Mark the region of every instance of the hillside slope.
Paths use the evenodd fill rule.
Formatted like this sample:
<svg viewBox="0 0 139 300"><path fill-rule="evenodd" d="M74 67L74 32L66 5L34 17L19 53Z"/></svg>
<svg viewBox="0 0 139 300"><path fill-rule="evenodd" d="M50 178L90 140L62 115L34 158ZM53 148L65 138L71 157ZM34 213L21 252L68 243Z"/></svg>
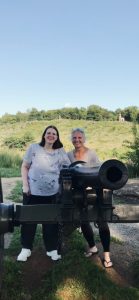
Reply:
<svg viewBox="0 0 139 300"><path fill-rule="evenodd" d="M59 120L43 121L35 121L23 123L5 124L0 124L0 142L1 150L9 150L5 145L4 147L4 142L6 138L15 137L23 137L27 133L31 134L34 138L34 142L39 142L41 138L42 134L44 130L48 125L52 124L58 127L60 133L60 137L63 143L66 150L70 150L72 147L70 139L70 133L72 129L76 127L80 127L84 128L87 136L86 145L96 150L101 160L105 160L111 158L116 158L120 159L122 154L126 152L127 150L123 144L125 140L132 141L133 136L132 133L132 123L127 122L109 121L95 122L83 120L71 120L57 119ZM23 157L23 151L18 150Z"/></svg>

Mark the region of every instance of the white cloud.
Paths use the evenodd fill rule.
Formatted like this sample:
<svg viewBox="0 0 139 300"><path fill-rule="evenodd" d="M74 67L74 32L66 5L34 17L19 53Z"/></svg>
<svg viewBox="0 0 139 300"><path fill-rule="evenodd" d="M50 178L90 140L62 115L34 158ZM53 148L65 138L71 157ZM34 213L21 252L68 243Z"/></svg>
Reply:
<svg viewBox="0 0 139 300"><path fill-rule="evenodd" d="M74 106L70 103L65 103L64 106L65 108L72 107Z"/></svg>

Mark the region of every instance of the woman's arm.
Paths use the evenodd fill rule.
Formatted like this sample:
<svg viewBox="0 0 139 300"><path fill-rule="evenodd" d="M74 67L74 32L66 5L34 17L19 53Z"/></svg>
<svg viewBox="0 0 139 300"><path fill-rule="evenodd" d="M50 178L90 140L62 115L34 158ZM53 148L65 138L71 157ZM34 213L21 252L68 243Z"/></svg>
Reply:
<svg viewBox="0 0 139 300"><path fill-rule="evenodd" d="M30 189L28 179L28 174L30 166L30 164L25 161L23 161L21 168L21 173L23 184L23 193L30 194Z"/></svg>
<svg viewBox="0 0 139 300"><path fill-rule="evenodd" d="M62 165L70 165L71 163L69 158L64 148L60 148L60 153L59 151L60 155L60 159L61 167L60 167L61 169Z"/></svg>
<svg viewBox="0 0 139 300"><path fill-rule="evenodd" d="M95 151L95 150L88 149L88 154L87 155L88 161L87 162L90 166L91 167L100 166L101 164L101 163Z"/></svg>

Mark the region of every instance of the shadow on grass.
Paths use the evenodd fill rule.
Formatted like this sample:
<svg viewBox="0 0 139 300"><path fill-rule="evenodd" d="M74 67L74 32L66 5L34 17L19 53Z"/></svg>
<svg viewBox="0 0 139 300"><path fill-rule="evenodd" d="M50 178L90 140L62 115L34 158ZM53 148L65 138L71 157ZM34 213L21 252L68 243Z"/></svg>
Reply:
<svg viewBox="0 0 139 300"><path fill-rule="evenodd" d="M84 248L84 241L81 234L78 231L74 232L68 240L67 247L67 251L64 255L62 260L53 263L50 270L46 270L41 279L31 292L23 284L23 277L27 275L24 272L24 264L15 262L15 257L20 249L20 242L19 227L14 234L10 248L7 250L5 258L5 267L2 290L3 291L2 300L41 300L112 300L135 300L139 299L139 290L135 288L122 288L115 284L106 276L106 272L98 267L91 261L83 256ZM39 249L43 247L40 227L36 235L34 247L37 249L37 254L39 258ZM43 256L42 265L44 260L49 258ZM39 264L37 269L41 268L41 264ZM35 275L32 270L32 276L36 276ZM31 282L31 275L30 280Z"/></svg>

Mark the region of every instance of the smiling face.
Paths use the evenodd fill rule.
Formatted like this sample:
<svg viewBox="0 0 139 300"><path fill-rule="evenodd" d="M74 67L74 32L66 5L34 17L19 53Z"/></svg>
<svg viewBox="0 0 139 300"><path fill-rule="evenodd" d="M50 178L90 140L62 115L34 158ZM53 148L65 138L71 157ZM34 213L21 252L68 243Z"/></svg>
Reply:
<svg viewBox="0 0 139 300"><path fill-rule="evenodd" d="M55 129L50 127L51 128L48 128L46 132L44 137L45 141L45 144L53 145L58 138L57 133Z"/></svg>
<svg viewBox="0 0 139 300"><path fill-rule="evenodd" d="M84 147L85 140L85 136L84 133L83 133L79 131L76 131L72 133L72 142L75 148L75 149L79 149L83 147Z"/></svg>

